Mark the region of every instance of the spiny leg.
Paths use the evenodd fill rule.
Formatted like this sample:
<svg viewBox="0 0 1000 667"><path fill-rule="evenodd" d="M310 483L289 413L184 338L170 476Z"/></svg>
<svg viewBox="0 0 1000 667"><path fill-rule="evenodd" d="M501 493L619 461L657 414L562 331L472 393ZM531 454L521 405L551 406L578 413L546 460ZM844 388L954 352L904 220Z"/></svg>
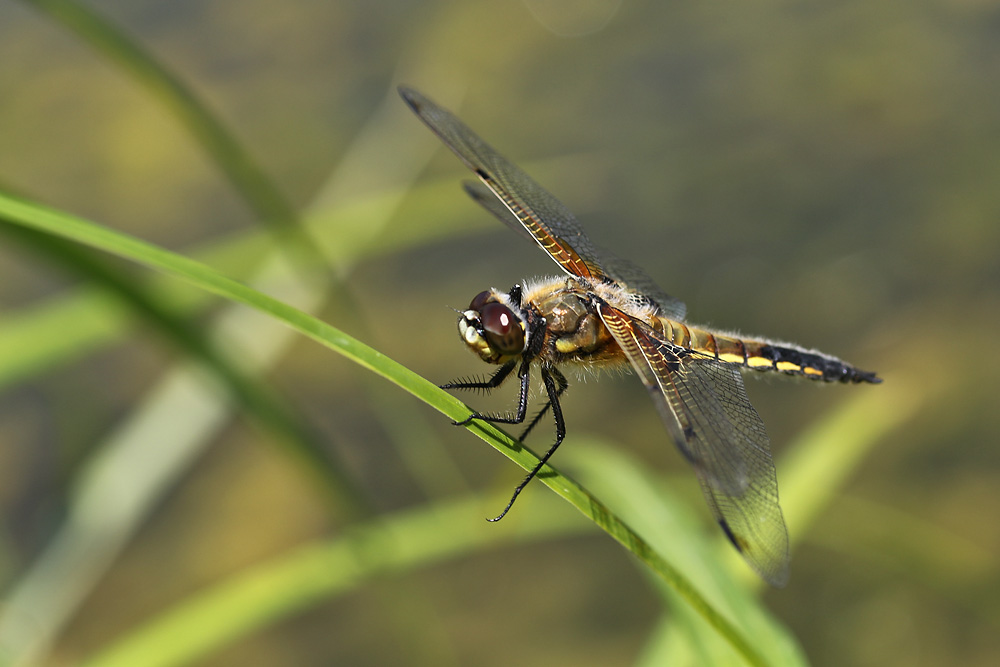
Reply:
<svg viewBox="0 0 1000 667"><path fill-rule="evenodd" d="M441 385L440 388L445 389L474 390L484 390L487 392L501 385L507 378L516 366L516 361L511 361L501 366L487 381L479 381L457 380Z"/></svg>
<svg viewBox="0 0 1000 667"><path fill-rule="evenodd" d="M523 442L528 435L541 420L550 408L552 404L550 399L535 416L523 431L518 439L519 442ZM558 385L557 397L561 397L563 393L568 387L568 383L563 375L555 369L553 369L555 378Z"/></svg>
<svg viewBox="0 0 1000 667"><path fill-rule="evenodd" d="M568 384L562 373L555 368L547 368L543 366L540 371L555 421L556 431L556 441L544 455L521 483L516 487L508 504L499 515L488 521L495 522L503 518L511 508L519 494L538 473L551 457L562 442L565 435L565 424L559 401L559 397Z"/></svg>
<svg viewBox="0 0 1000 667"><path fill-rule="evenodd" d="M488 414L473 412L464 420L452 422L453 424L463 426L469 424L474 418L493 423L518 424L523 422L526 415L530 385L530 361L522 360L518 375L521 381L517 413L511 416ZM487 382L474 382L452 383L441 388L480 389L490 390L500 385L509 375L516 362L512 361L502 367Z"/></svg>

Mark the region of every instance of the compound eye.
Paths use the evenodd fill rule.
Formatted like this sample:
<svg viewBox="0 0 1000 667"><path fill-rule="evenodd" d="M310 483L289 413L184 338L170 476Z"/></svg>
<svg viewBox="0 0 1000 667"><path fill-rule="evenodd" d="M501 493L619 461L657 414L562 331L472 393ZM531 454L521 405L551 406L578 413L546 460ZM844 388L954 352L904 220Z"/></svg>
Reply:
<svg viewBox="0 0 1000 667"><path fill-rule="evenodd" d="M481 323L488 342L491 348L503 355L510 355L522 352L524 345L524 333L520 322L506 305L496 302L484 304L479 310Z"/></svg>
<svg viewBox="0 0 1000 667"><path fill-rule="evenodd" d="M491 291L483 291L474 297L469 306L469 310L481 312L491 298Z"/></svg>

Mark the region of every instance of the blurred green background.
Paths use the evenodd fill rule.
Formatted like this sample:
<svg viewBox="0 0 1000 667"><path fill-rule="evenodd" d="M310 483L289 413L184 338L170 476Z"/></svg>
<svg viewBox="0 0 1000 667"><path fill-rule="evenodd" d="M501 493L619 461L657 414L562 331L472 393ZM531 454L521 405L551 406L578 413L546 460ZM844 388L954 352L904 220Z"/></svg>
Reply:
<svg viewBox="0 0 1000 667"><path fill-rule="evenodd" d="M861 394L901 407L895 425L865 449L814 522L797 530L789 587L763 592L764 602L816 665L992 665L1000 662L1000 459L996 340L1000 319L1000 9L992 2L545 2L289 2L96 2L88 3L193 89L308 220L344 287L311 305L320 316L435 382L486 370L457 340L453 312L480 290L555 271L546 258L481 212L460 191L461 166L406 109L393 88L405 81L449 108L573 208L596 242L632 259L687 304L691 321L815 346L885 377L881 387L824 387L781 379L748 380L748 390L772 437L781 484L784 452L800 432ZM30 651L41 664L74 664L206 587L316 539L338 536L350 518L266 432L222 402L167 384L188 357L111 296L4 232L0 260L0 501L5 525L0 541L0 649L8 657ZM504 522L547 511L561 527L550 534L507 541L373 580L227 643L194 664L528 664L627 665L642 660L663 611L662 598L629 554L535 483ZM155 93L32 3L6 2L0 9L0 187L201 259L249 282L272 243L252 210ZM500 510L522 472L437 413L325 349L296 337L281 342L270 324L118 261L110 262L200 329L217 331L218 317L233 317L220 347L237 360L272 355L255 371L324 445L377 516L477 493L464 521L479 522ZM564 402L570 436L553 463L572 474L574 440L608 441L668 480L713 533L698 491L634 377L573 384ZM264 279L265 290L292 302L301 297L288 273ZM2 614L22 605L45 611L25 626ZM475 407L507 406L514 388L495 400L463 395ZM302 256L299 272L327 279Z"/></svg>

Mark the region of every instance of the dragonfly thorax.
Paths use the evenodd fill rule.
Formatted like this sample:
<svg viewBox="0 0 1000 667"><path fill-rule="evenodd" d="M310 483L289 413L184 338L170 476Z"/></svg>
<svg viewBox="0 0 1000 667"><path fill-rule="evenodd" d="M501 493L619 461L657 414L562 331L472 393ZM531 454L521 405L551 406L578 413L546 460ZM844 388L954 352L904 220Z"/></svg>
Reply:
<svg viewBox="0 0 1000 667"><path fill-rule="evenodd" d="M620 349L603 323L597 310L597 304L606 301L600 287L588 280L577 278L556 277L541 280L525 286L523 300L525 309L536 314L544 326L544 336L538 347L538 356L542 362L556 365L570 363L583 363L589 365L602 365L625 362Z"/></svg>

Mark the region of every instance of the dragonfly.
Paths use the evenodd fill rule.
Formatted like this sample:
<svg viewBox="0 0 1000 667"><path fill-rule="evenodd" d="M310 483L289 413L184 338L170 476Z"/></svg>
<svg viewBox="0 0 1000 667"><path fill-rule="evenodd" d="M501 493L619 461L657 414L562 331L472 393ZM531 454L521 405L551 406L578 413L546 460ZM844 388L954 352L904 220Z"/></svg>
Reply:
<svg viewBox="0 0 1000 667"><path fill-rule="evenodd" d="M546 464L566 437L566 427L560 400L569 383L559 367L630 368L642 382L671 439L694 469L707 504L724 534L753 570L774 587L787 583L789 566L788 534L779 502L776 473L764 424L746 394L743 371L771 372L830 383L881 383L881 378L828 354L789 343L740 336L686 323L686 304L664 291L637 266L595 246L567 207L478 136L456 116L413 89L401 86L398 91L408 106L479 179L463 184L468 195L512 230L539 246L561 269L563 275L520 282L507 291L491 289L480 292L460 315L457 326L462 340L480 359L499 368L488 377L458 380L441 386L445 389L491 391L516 374L521 385L516 412L503 414L472 412L460 425L476 420L500 424L523 424L526 420L532 371L537 368L547 400L519 437L521 442L550 409L555 425L555 441L517 487L503 511L490 521L503 519L523 489Z"/></svg>

